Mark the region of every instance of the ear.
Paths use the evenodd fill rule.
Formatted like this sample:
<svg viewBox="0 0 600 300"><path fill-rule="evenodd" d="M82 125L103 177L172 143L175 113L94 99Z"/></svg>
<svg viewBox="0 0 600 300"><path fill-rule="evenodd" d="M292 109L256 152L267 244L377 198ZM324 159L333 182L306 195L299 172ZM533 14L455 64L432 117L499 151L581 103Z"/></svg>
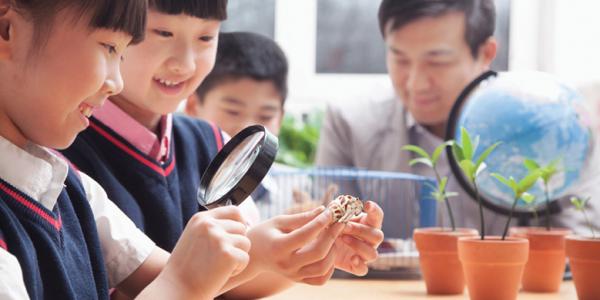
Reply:
<svg viewBox="0 0 600 300"><path fill-rule="evenodd" d="M479 53L479 59L485 69L489 69L490 66L492 62L495 58L497 53L497 42L495 38L494 37L490 37L480 46Z"/></svg>
<svg viewBox="0 0 600 300"><path fill-rule="evenodd" d="M198 96L194 93L186 99L185 108L184 107L185 112L188 116L197 117L195 118L199 117L200 110L199 105L200 107Z"/></svg>
<svg viewBox="0 0 600 300"><path fill-rule="evenodd" d="M10 13L9 13L11 9L9 0L0 0L0 59L3 60L9 58L11 55L11 49L10 45L11 39L11 26Z"/></svg>

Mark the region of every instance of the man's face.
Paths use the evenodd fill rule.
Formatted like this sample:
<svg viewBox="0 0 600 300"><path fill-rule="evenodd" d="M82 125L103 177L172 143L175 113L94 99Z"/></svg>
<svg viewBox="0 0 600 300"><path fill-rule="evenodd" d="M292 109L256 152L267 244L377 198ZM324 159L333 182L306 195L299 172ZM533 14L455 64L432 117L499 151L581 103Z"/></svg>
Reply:
<svg viewBox="0 0 600 300"><path fill-rule="evenodd" d="M495 55L495 42L491 39L481 46L477 58L474 58L465 38L465 17L463 13L455 12L435 17L429 17L418 19L392 31L386 29L387 63L389 73L396 92L405 106L417 122L425 126L441 126L445 125L450 110L458 95L468 83L488 68Z"/></svg>

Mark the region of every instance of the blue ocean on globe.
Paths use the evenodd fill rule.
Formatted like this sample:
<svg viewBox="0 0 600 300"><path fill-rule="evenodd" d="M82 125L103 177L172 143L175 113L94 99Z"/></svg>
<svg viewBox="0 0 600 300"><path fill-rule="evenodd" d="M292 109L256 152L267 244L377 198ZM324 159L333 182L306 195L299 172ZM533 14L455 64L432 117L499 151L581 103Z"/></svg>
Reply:
<svg viewBox="0 0 600 300"><path fill-rule="evenodd" d="M561 171L554 176L549 184L550 199L556 199L569 194L569 189L576 184L589 156L592 138L589 125L583 117L584 107L584 99L577 91L547 74L539 72L506 72L484 82L471 94L464 105L456 127L456 136L459 140L461 127L466 128L472 137L479 136L480 140L475 158L486 148L499 141L503 142L486 160L487 168L480 174L477 183L481 193L496 204L510 207L514 198L513 192L489 175L493 171L507 177L512 176L518 181L528 173L523 164L525 158L529 158L545 166L555 159L559 159L558 167ZM542 181L540 179L529 193L536 195L535 206L543 205L545 199ZM525 206L523 202L519 200L518 206Z"/></svg>

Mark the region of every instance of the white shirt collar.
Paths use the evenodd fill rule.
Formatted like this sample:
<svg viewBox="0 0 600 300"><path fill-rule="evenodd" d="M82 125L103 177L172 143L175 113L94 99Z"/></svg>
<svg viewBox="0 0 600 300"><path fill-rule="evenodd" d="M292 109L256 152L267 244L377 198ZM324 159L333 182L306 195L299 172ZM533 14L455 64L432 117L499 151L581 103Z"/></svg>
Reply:
<svg viewBox="0 0 600 300"><path fill-rule="evenodd" d="M38 145L29 144L23 150L1 136L0 137L0 178L41 204L48 209L52 210L60 194L63 189L68 170L68 166L66 162L52 153L47 149Z"/></svg>

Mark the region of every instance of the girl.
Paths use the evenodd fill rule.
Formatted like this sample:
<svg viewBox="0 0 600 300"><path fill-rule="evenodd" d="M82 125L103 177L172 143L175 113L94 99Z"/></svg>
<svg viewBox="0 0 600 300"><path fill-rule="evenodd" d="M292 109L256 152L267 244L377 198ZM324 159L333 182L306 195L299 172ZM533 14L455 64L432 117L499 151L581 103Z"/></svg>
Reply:
<svg viewBox="0 0 600 300"><path fill-rule="evenodd" d="M192 296L208 298L217 295L226 280L244 269L248 261L249 240L245 236L246 224L235 207L197 214L191 219L171 257L148 238L110 201L100 186L84 174L73 170L45 147L64 148L71 144L76 134L86 128L92 111L102 105L107 97L118 94L123 86L119 70L121 58L126 46L142 41L147 8L145 0L0 0L0 271L0 298L105 299L111 286L133 297L144 289L140 297L168 298L184 298ZM211 272L211 280L200 280L205 272Z"/></svg>

